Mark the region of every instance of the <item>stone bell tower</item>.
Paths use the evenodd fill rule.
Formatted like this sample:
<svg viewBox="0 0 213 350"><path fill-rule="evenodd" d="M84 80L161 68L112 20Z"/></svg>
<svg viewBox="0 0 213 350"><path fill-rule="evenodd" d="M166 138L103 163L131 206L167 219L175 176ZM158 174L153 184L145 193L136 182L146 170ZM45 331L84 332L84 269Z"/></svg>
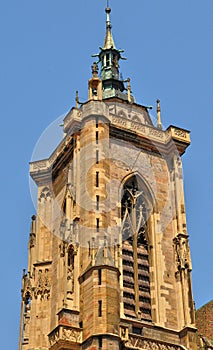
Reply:
<svg viewBox="0 0 213 350"><path fill-rule="evenodd" d="M30 163L30 174L38 187L37 213L32 219L28 248L29 252L28 267L23 273L22 286L22 299L19 350L116 350L123 349L196 350L196 333L191 278L191 263L185 211L181 157L190 143L190 132L171 125L164 131L161 122L160 100L157 101L157 123L153 122L149 114L149 108L136 102L131 92L130 79L123 80L119 71L122 51L117 49L112 36L110 15L111 9L106 7L106 34L104 45L96 56L98 60L92 65L92 76L88 83L88 100L81 104L76 96L76 106L71 109L64 119L64 138L50 157Z"/></svg>

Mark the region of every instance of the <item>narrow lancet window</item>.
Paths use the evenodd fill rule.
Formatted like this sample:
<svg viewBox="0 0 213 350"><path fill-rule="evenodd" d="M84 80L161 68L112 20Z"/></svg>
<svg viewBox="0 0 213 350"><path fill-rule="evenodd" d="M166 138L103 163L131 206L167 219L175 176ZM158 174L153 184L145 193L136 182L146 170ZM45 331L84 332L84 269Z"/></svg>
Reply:
<svg viewBox="0 0 213 350"><path fill-rule="evenodd" d="M99 172L96 172L96 187L99 187Z"/></svg>
<svg viewBox="0 0 213 350"><path fill-rule="evenodd" d="M100 199L99 195L96 195L96 210L99 211L99 207Z"/></svg>
<svg viewBox="0 0 213 350"><path fill-rule="evenodd" d="M100 151L96 150L96 164L100 163L99 162L99 152Z"/></svg>
<svg viewBox="0 0 213 350"><path fill-rule="evenodd" d="M102 283L102 271L99 267L98 272L98 285L101 285Z"/></svg>
<svg viewBox="0 0 213 350"><path fill-rule="evenodd" d="M100 222L99 218L96 218L96 232L99 232Z"/></svg>
<svg viewBox="0 0 213 350"><path fill-rule="evenodd" d="M98 303L98 317L102 317L102 300L99 300Z"/></svg>

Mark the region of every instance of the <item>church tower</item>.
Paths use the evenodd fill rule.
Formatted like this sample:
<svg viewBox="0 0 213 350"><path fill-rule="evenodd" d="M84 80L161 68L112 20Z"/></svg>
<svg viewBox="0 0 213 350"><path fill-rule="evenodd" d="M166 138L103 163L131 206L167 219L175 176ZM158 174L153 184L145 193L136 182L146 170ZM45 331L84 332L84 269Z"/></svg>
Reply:
<svg viewBox="0 0 213 350"><path fill-rule="evenodd" d="M185 211L181 157L190 143L190 131L171 126L164 130L161 123L160 100L157 101L157 124L149 116L149 108L136 102L131 92L130 79L123 80L119 70L119 64L123 51L117 49L112 36L110 13L111 9L106 7L106 35L104 43L92 67L92 76L88 83L88 101L81 103L76 95L76 104L64 118L64 138L49 158L30 163L30 174L38 188L37 214L32 218L28 247L28 269L23 271L21 316L19 350L118 350L123 349L196 350L196 331L191 279L191 263Z"/></svg>

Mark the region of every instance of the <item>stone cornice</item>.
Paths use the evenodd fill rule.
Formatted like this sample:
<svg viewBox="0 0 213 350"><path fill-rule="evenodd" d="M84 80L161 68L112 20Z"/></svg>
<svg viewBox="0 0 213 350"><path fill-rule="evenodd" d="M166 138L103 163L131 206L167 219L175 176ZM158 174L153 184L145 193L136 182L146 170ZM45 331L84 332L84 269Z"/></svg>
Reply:
<svg viewBox="0 0 213 350"><path fill-rule="evenodd" d="M164 131L152 126L135 121L110 113L106 103L98 101L90 101L79 109L73 108L67 115L64 120L64 130L67 134L55 150L48 159L34 161L30 163L30 174L34 181L38 184L42 182L46 182L51 181L52 175L53 165L57 164L60 168L60 163L59 159L65 155L70 148L75 133L79 132L86 118L99 116L105 118L106 122L110 124L113 136L125 139L127 139L132 142L137 141L138 146L150 151L164 154L168 154L176 149L182 155L190 143L190 131L171 125Z"/></svg>

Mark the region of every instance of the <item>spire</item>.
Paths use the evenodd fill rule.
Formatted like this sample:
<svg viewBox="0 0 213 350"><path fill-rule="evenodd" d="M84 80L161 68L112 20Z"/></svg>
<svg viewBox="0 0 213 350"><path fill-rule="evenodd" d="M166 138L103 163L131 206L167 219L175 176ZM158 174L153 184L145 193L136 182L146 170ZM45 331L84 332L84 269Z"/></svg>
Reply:
<svg viewBox="0 0 213 350"><path fill-rule="evenodd" d="M111 10L112 9L108 6L108 2L105 11L107 16L106 21L106 33L104 45L104 49L115 49L115 46L112 34L111 27L112 29L110 16Z"/></svg>
<svg viewBox="0 0 213 350"><path fill-rule="evenodd" d="M118 50L115 46L111 30L112 28L110 14L112 9L109 7L109 3L107 0L107 6L105 10L106 14L106 35L105 37L104 46L100 48L99 54L92 55L99 58L98 62L93 63L96 64L101 64L100 77L102 84L102 93L98 99L106 99L110 98L115 97L125 100L131 103L134 102L134 98L131 94L130 82L124 80L119 70L119 61L122 59L126 60L121 56L122 50ZM94 98L97 88L91 84L91 80L90 79L89 88L89 99ZM93 81L98 79L98 74L94 77L93 73ZM126 88L124 84L126 82L128 82L128 87Z"/></svg>

